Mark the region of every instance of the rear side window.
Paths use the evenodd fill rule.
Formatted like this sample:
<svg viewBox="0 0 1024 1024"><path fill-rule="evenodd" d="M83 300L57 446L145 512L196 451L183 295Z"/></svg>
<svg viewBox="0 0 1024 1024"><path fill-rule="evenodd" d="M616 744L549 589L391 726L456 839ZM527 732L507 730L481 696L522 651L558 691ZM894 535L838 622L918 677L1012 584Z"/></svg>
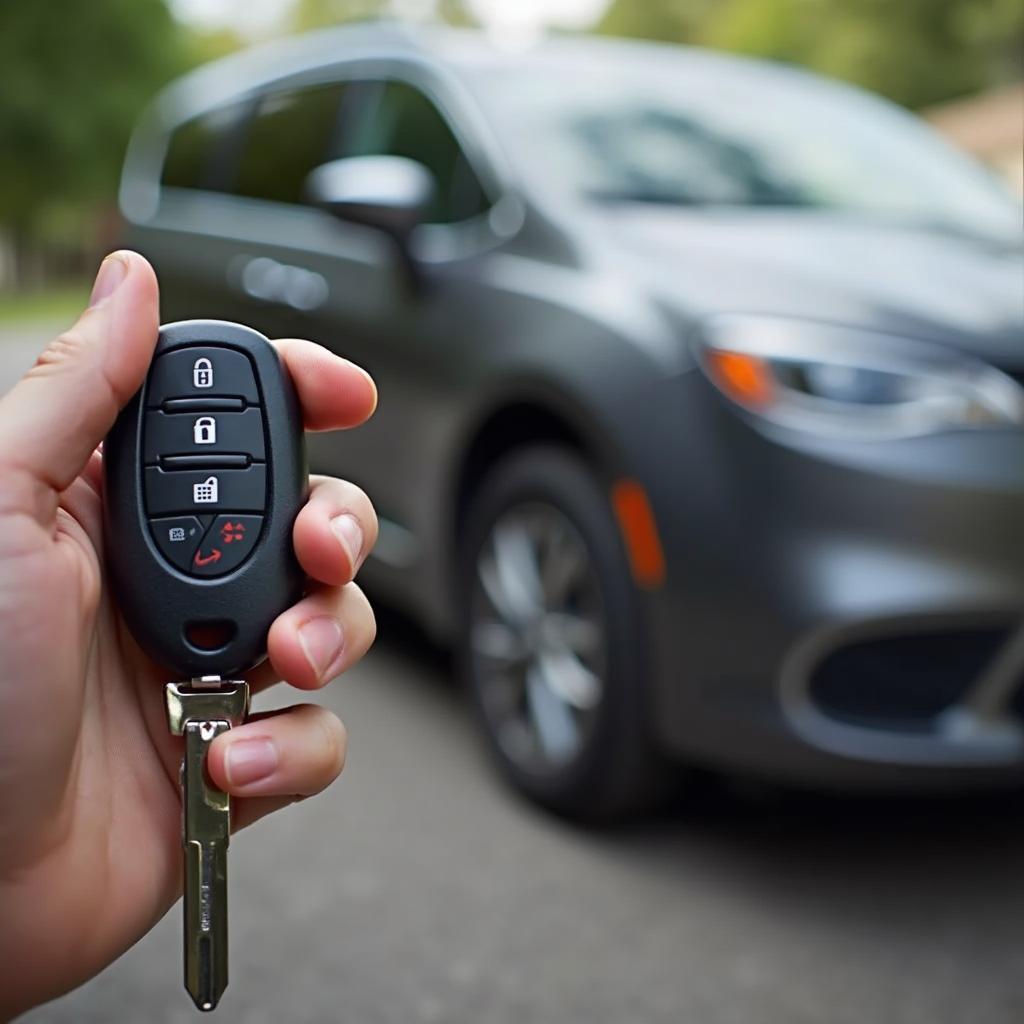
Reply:
<svg viewBox="0 0 1024 1024"><path fill-rule="evenodd" d="M337 151L344 84L331 84L270 93L263 96L247 131L234 190L239 195L286 203L303 203L303 184L310 171L331 158Z"/></svg>
<svg viewBox="0 0 1024 1024"><path fill-rule="evenodd" d="M345 146L344 156L383 155L400 156L415 160L424 165L434 177L437 190L434 206L427 219L435 223L450 223L464 220L482 213L489 206L486 196L446 120L426 95L416 88L405 83L392 81L383 85L376 101Z"/></svg>
<svg viewBox="0 0 1024 1024"><path fill-rule="evenodd" d="M231 187L236 165L238 140L250 106L249 102L237 102L216 109L185 123L173 132L169 141L161 178L162 185L178 188L201 189L227 192Z"/></svg>

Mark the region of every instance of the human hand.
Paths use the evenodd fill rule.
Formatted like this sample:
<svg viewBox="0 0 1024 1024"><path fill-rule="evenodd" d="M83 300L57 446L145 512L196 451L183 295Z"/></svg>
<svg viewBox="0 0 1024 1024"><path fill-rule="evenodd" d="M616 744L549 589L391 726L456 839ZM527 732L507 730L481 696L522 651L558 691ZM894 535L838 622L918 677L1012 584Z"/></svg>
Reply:
<svg viewBox="0 0 1024 1024"><path fill-rule="evenodd" d="M163 685L170 677L135 644L103 578L102 457L96 448L147 373L158 332L158 287L151 266L136 253L118 252L103 261L89 306L76 325L49 345L29 372L0 402L0 828L0 1018L4 1019L82 983L120 955L157 922L182 892L179 787L180 740L166 731ZM279 616L268 633L268 661L248 675L255 693L282 679L301 689L319 688L360 659L374 639L375 625L370 605L352 578L376 539L377 521L367 496L347 482L320 477L295 522L293 540L297 558L312 582L305 598ZM259 716L215 739L207 759L213 783L232 795L235 830L329 784L342 770L346 744L345 728L333 714L317 705L300 705L279 713ZM295 384L308 430L355 427L373 414L376 388L365 372L308 341L288 340L275 343Z"/></svg>

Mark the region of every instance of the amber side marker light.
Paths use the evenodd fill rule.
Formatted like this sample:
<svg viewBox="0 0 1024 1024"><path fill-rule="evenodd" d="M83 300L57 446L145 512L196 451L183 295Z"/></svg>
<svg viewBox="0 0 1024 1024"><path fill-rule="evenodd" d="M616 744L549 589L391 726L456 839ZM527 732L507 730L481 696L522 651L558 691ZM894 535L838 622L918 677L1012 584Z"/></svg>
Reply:
<svg viewBox="0 0 1024 1024"><path fill-rule="evenodd" d="M770 366L763 359L743 353L710 348L706 354L707 367L715 383L733 400L747 406L766 406L775 399L775 382Z"/></svg>
<svg viewBox="0 0 1024 1024"><path fill-rule="evenodd" d="M612 504L626 547L632 575L637 585L650 589L661 587L665 578L665 560L653 513L647 495L639 483L630 479L623 479L614 483L611 494Z"/></svg>

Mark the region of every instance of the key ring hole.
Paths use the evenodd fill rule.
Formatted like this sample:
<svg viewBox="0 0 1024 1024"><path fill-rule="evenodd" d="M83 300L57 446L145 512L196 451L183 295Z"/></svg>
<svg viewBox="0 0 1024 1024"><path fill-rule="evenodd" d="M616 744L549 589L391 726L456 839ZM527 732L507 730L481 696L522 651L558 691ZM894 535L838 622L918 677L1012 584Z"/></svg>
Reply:
<svg viewBox="0 0 1024 1024"><path fill-rule="evenodd" d="M229 620L209 620L187 622L184 628L184 637L186 642L194 651L205 654L217 653L224 650L235 638L237 631L237 623Z"/></svg>

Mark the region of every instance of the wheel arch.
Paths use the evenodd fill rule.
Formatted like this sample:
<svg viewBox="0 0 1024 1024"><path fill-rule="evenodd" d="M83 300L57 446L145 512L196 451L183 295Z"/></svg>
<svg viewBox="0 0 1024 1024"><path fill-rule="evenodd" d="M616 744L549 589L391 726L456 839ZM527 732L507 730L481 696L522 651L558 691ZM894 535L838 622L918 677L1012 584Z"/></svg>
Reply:
<svg viewBox="0 0 1024 1024"><path fill-rule="evenodd" d="M511 452L533 445L552 444L561 445L575 451L605 479L610 479L613 466L617 460L612 443L587 421L576 403L565 396L536 390L507 396L491 404L483 414L479 415L457 462L453 476L447 520L449 551L456 551L474 491L491 466Z"/></svg>

